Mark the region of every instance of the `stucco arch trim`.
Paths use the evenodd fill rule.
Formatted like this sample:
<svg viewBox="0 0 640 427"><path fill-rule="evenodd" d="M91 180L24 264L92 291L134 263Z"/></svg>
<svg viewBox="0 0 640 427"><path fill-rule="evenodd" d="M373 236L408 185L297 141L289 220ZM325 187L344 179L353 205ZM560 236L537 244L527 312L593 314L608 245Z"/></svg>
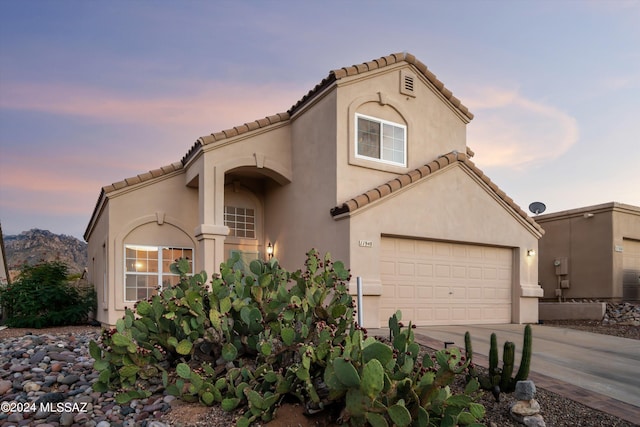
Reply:
<svg viewBox="0 0 640 427"><path fill-rule="evenodd" d="M374 169L401 174L406 172L410 169L405 166L399 166L361 158L356 156L356 149L355 145L357 128L355 119L356 115L364 105L371 103L375 103L384 108L391 108L401 119L401 124L405 125L407 130L406 139L407 143L405 149L407 150L406 154L407 164L409 163L410 150L408 141L410 140L413 123L410 118L410 114L402 106L402 99L396 96L382 92L376 92L363 95L352 100L347 109L347 115L348 160L349 164ZM378 117L382 119L388 119L388 117ZM371 113L366 114L371 116ZM399 119L395 118L396 122Z"/></svg>
<svg viewBox="0 0 640 427"><path fill-rule="evenodd" d="M280 185L285 185L291 183L293 178L293 172L291 167L288 167L275 159L263 153L256 152L251 156L236 157L218 165L215 166L218 167L226 174L227 172L240 167L253 167L259 173L272 179Z"/></svg>
<svg viewBox="0 0 640 427"><path fill-rule="evenodd" d="M162 212L142 216L130 222L122 228L120 232L115 237L110 263L113 267L113 278L110 282L114 292L115 302L115 310L124 310L126 305L124 299L124 283L120 281L124 276L124 245L128 237L136 230L143 226L154 223L162 227L172 227L176 229L189 239L194 250L194 259L197 259L195 252L198 247L196 239L191 234L186 231L188 228L185 223L174 217L167 215Z"/></svg>

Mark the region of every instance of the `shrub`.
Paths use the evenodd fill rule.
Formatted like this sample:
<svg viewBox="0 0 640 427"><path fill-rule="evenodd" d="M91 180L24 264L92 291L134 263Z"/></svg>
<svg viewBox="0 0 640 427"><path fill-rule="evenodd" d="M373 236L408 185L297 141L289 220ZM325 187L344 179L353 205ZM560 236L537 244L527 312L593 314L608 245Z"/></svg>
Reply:
<svg viewBox="0 0 640 427"><path fill-rule="evenodd" d="M53 326L72 325L86 322L88 313L95 310L96 304L96 294L93 288L78 289L69 284L67 278L68 268L65 264L56 261L23 267L16 281L10 285L0 289L0 303L7 314L6 324L11 327L20 327L39 328Z"/></svg>
<svg viewBox="0 0 640 427"><path fill-rule="evenodd" d="M418 407L422 402L412 398L420 391L425 411L431 411L433 422L440 420L467 422L480 413L481 405L472 406L470 398L451 399L448 383L458 371L464 370L458 355L449 352L438 355L438 362L447 365L438 371L433 362L408 362L414 357L403 354L417 351L412 332L397 328L393 348L369 338L354 322L353 298L348 293L349 272L340 261L332 262L328 254L322 260L314 249L307 254L304 271L289 272L281 268L276 260L251 262L249 274L235 268L237 256L221 265L220 274L211 280L209 289L205 272L187 278L188 263L182 259L172 266L173 271L182 275L180 283L136 304L133 309L128 309L112 330L104 330L99 342L91 342L90 349L99 378L94 384L95 391L117 390L116 401L122 405L132 399L147 396L161 388L187 401L199 401L206 405L218 404L226 411L240 410L237 426L269 421L283 399L297 399L311 414L331 405L347 405L348 423L360 426L364 418L349 412L349 398L362 392L350 392L347 388L359 388L354 381L344 380L342 369L349 365L362 382L376 383L362 389L369 395L380 386L380 373L372 365L371 359L384 358L383 384L375 405L388 405L388 413L369 415L382 426L381 416L397 424L397 418L407 415L399 406L404 406L421 426L426 419ZM462 409L473 408L473 414Z"/></svg>

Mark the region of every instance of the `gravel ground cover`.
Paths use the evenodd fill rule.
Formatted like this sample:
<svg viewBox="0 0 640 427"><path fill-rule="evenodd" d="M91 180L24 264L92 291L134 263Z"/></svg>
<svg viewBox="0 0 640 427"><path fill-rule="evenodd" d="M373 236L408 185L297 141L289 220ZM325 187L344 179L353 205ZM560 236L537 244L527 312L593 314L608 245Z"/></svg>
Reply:
<svg viewBox="0 0 640 427"><path fill-rule="evenodd" d="M52 329L31 330L11 328L0 330L0 404L12 403L16 410L18 404L31 406L28 411L0 411L0 427L38 425L42 427L57 426L119 427L124 426L159 427L171 426L182 427L207 426L220 427L233 425L233 415L216 408L209 408L182 402L157 390L151 397L134 401L126 405L117 405L112 393L94 393L90 386L97 376L92 367L92 360L88 353L88 342L98 337L101 329L93 327L67 327ZM540 404L546 426L610 426L624 427L637 425L588 407L539 387L535 398ZM640 340L640 327L636 326L587 321L558 321L544 323L549 326L570 328ZM268 425L274 427L296 426L309 427L335 426L334 418L329 414L306 419L298 405L288 404L278 409L277 418ZM499 427L522 426L509 417L509 408L514 400L504 394L498 403L490 393L484 393L479 399L487 411L486 425Z"/></svg>

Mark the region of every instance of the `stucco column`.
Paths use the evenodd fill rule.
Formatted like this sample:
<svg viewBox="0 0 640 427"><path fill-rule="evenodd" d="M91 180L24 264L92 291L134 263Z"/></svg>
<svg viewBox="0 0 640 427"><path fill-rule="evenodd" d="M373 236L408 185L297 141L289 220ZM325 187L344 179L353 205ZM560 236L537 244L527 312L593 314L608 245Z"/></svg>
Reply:
<svg viewBox="0 0 640 427"><path fill-rule="evenodd" d="M218 273L220 264L225 261L224 252L224 241L229 229L225 226L206 224L201 224L195 231L195 235L198 241L198 245L196 258L196 271L200 270L204 270L209 278L213 276L213 274Z"/></svg>
<svg viewBox="0 0 640 427"><path fill-rule="evenodd" d="M224 171L214 166L208 166L205 160L199 173L199 215L200 225L193 231L198 243L196 258L196 271L204 270L209 277L219 272L219 265L225 261L224 250L224 241L230 230L224 224Z"/></svg>
<svg viewBox="0 0 640 427"><path fill-rule="evenodd" d="M528 323L538 323L538 308L539 298L542 298L544 292L538 283L538 257L537 252L538 250L537 245L526 248L521 248L517 251L520 262L520 266L519 270L521 273L516 283L520 283L520 289L519 296L514 303L517 304L516 311L518 317L514 317L513 322L521 324ZM531 248L535 252L529 255L528 252Z"/></svg>

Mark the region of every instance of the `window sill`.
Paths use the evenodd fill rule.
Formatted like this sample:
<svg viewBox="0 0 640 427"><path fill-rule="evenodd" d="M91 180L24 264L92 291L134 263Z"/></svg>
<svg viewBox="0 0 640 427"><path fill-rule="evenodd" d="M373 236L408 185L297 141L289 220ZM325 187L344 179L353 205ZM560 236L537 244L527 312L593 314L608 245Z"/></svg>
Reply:
<svg viewBox="0 0 640 427"><path fill-rule="evenodd" d="M365 167L366 168L399 174L403 174L408 172L409 168L401 165L388 163L360 157L353 156L349 161L349 164L353 166Z"/></svg>

